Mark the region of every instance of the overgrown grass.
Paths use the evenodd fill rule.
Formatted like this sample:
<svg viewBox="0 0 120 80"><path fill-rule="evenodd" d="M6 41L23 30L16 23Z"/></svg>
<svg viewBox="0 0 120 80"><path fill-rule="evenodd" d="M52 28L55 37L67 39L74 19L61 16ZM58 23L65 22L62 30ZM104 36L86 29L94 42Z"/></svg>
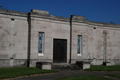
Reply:
<svg viewBox="0 0 120 80"><path fill-rule="evenodd" d="M57 79L55 80L114 80L112 79L101 77L89 75L87 76L79 76L69 77Z"/></svg>
<svg viewBox="0 0 120 80"><path fill-rule="evenodd" d="M20 67L13 67L11 68L0 68L0 79L11 78L13 78L23 76L28 76L36 74L41 74L50 73L54 73L59 71L49 70L42 70L38 68L33 67L35 68Z"/></svg>
<svg viewBox="0 0 120 80"><path fill-rule="evenodd" d="M107 76L116 77L116 78L120 78L120 74L107 74Z"/></svg>
<svg viewBox="0 0 120 80"><path fill-rule="evenodd" d="M88 69L85 70L94 71L120 71L120 65L107 66L99 65L90 65L92 66Z"/></svg>

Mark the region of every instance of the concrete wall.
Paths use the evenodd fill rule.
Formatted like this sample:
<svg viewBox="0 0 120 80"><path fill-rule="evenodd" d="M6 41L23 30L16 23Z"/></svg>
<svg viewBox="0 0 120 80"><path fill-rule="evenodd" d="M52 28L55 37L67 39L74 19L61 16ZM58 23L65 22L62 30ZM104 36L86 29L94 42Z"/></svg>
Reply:
<svg viewBox="0 0 120 80"><path fill-rule="evenodd" d="M107 32L107 61L111 61L111 65L120 65L120 25L114 24L104 23L94 22L87 20L86 20L84 16L75 16L75 15L70 18L60 17L47 14L50 12L38 10L31 10L33 11L29 13L30 14L29 18L28 18L28 13L18 12L16 11L4 10L0 9L0 67L4 67L21 66L26 66L26 62L28 54L28 27L32 26L31 27L31 32L30 45L31 43L30 50L30 64L31 68L36 66L36 62L40 61L49 62L53 62L53 39L67 39L67 63L69 63L70 55L70 27L72 27L72 35L71 54L71 62L74 63L77 61L91 61L93 65L100 65L103 63L104 59L104 43L105 43L103 31L106 30ZM44 46L43 54L41 56L38 52L38 33L43 31L45 35ZM82 35L82 54L80 55L77 54L77 37L78 35ZM28 20L31 19L29 23Z"/></svg>
<svg viewBox="0 0 120 80"><path fill-rule="evenodd" d="M32 60L31 61L31 65L32 67L36 66L36 62L38 61L49 62L53 62L53 39L67 39L67 63L69 60L69 55L70 51L69 53L70 49L69 50L70 46L70 27L69 22L67 22L56 20L47 19L32 17L31 24L32 24L31 27L31 56L30 56ZM39 55L42 53L38 53L38 33L40 32L44 32L45 36L44 45L43 55Z"/></svg>
<svg viewBox="0 0 120 80"><path fill-rule="evenodd" d="M23 65L25 64L25 60L27 59L27 49L28 41L27 43L28 39L28 27L27 16L25 17L16 16L12 14L11 13L11 12L8 11L8 12L3 13L5 14L0 14L0 67L8 67L12 66ZM7 13L9 12L9 15ZM0 13L2 12L1 10ZM27 15L26 13L25 15Z"/></svg>
<svg viewBox="0 0 120 80"><path fill-rule="evenodd" d="M72 63L75 63L77 59L79 61L85 59L89 57L89 55L87 55L88 51L88 30L86 26L88 25L84 24L80 24L82 23L76 24L72 23L72 52L71 50L72 55L71 60L72 58ZM78 35L82 35L82 54L79 56L77 53L77 39Z"/></svg>
<svg viewBox="0 0 120 80"><path fill-rule="evenodd" d="M96 24L96 21L93 26L93 24L82 23L80 22L72 22L72 63L75 63L76 60L83 61L92 61L92 63L90 64L97 65L101 65L103 62L105 58L104 51L105 51L104 46L105 48L105 35L103 33L104 30L108 31L107 32L107 51L106 49L107 55L106 54L107 58L106 56L107 61L111 62L111 65L116 65L120 64L120 51L119 53L120 47L120 28L118 27L116 27L116 25L111 24L110 23L111 27L107 24L106 25L102 25L104 23L98 23L101 24L101 25ZM81 56L78 56L77 53L77 37L78 35L82 35L82 52Z"/></svg>

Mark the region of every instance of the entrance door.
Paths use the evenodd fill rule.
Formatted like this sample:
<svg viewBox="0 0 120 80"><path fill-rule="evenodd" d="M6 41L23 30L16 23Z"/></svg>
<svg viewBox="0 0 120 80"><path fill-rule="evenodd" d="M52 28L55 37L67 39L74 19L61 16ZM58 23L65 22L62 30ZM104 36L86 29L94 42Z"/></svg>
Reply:
<svg viewBox="0 0 120 80"><path fill-rule="evenodd" d="M66 63L67 61L67 40L65 39L54 39L53 48L53 62L56 63Z"/></svg>

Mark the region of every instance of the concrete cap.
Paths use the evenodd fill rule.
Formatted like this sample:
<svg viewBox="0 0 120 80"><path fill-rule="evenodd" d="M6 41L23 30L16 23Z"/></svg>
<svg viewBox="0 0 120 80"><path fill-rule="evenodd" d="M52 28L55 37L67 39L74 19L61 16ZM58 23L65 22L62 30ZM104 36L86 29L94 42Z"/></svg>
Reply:
<svg viewBox="0 0 120 80"><path fill-rule="evenodd" d="M72 19L84 20L85 20L85 16L81 16L75 15L71 15Z"/></svg>
<svg viewBox="0 0 120 80"><path fill-rule="evenodd" d="M47 11L39 10L35 9L31 9L31 12L36 13L45 14L49 14L49 12Z"/></svg>

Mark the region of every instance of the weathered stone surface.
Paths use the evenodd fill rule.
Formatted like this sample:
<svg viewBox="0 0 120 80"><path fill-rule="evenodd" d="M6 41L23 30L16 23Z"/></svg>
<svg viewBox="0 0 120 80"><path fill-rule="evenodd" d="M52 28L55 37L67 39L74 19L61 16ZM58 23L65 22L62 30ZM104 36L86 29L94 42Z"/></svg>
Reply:
<svg viewBox="0 0 120 80"><path fill-rule="evenodd" d="M90 68L90 64L91 62L86 61L88 62L82 61L77 61L76 64L83 69L89 69Z"/></svg>
<svg viewBox="0 0 120 80"><path fill-rule="evenodd" d="M8 10L2 9L0 9L0 14L4 14L11 15L19 16L23 16L27 17L27 13L15 11Z"/></svg>
<svg viewBox="0 0 120 80"><path fill-rule="evenodd" d="M77 61L89 61L93 62L90 64L95 65L101 65L103 62L105 58L104 50L104 42L105 44L104 37L105 37L104 33L106 33L107 39L107 48L106 53L107 51L107 58L106 56L107 61L111 62L111 65L120 65L120 25L116 24L105 23L89 21L83 16L78 16L74 15L73 14L71 18L60 17L51 15L49 15L48 11L36 10L34 8L30 14L27 13L0 9L0 59L3 59L0 61L1 65L3 62L4 64L0 66L1 67L19 66L24 64L28 57L28 51L29 53L28 46L28 40L29 42L28 36L28 32L31 25L31 29L30 31L31 35L30 40L30 51L31 67L35 67L37 61L53 62L53 43L54 39L66 39L67 41L67 63L69 63L70 55L70 38L72 35L71 46L71 63L73 64ZM44 37L44 49L42 55L40 56L38 52L38 33L40 32L44 32L45 36ZM79 56L77 53L77 41L78 43L77 38L78 34L82 36L82 52ZM72 29L72 33L70 36L70 29ZM12 58L12 60L9 59Z"/></svg>
<svg viewBox="0 0 120 80"><path fill-rule="evenodd" d="M49 12L47 11L40 10L32 9L31 12L36 13L45 14L49 14Z"/></svg>

